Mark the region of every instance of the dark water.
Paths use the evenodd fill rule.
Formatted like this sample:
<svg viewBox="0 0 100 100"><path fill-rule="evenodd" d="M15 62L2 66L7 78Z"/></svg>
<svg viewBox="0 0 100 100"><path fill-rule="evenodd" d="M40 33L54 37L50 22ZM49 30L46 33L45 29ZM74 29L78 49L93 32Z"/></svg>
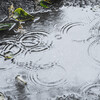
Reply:
<svg viewBox="0 0 100 100"><path fill-rule="evenodd" d="M99 71L100 63L99 51L100 49L100 39L99 35L100 31L100 17L99 10L100 12L100 7L95 5L94 7L88 6L84 8L80 8L79 6L75 7L72 6L68 7L63 6L56 10L42 10L30 13L35 16L35 21L25 23L23 29L21 29L19 33L14 33L14 31L10 32L0 32L0 92L4 93L5 97L6 95L9 100L63 100L100 100L100 69ZM10 52L14 55L12 59L5 59L4 55ZM27 84L25 86L24 82L20 82L15 78L18 74ZM4 19L5 14L0 16L0 19Z"/></svg>

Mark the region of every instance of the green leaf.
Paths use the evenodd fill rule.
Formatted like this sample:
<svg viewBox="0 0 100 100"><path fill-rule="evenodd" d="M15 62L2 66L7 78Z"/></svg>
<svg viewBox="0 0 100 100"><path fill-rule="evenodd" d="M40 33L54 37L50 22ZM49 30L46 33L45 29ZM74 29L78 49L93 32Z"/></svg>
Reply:
<svg viewBox="0 0 100 100"><path fill-rule="evenodd" d="M48 3L44 1L41 1L40 3L40 7L41 6L45 8L50 8L46 5L48 5Z"/></svg>
<svg viewBox="0 0 100 100"><path fill-rule="evenodd" d="M9 30L14 24L15 23L0 23L0 31Z"/></svg>
<svg viewBox="0 0 100 100"><path fill-rule="evenodd" d="M11 59L15 56L14 55L11 51L9 51L5 53L4 54L5 59Z"/></svg>
<svg viewBox="0 0 100 100"><path fill-rule="evenodd" d="M52 4L51 1L52 0L45 0L43 1L49 4Z"/></svg>
<svg viewBox="0 0 100 100"><path fill-rule="evenodd" d="M34 20L34 17L33 16L28 14L26 11L21 8L18 8L14 11L13 18L19 21L23 21Z"/></svg>

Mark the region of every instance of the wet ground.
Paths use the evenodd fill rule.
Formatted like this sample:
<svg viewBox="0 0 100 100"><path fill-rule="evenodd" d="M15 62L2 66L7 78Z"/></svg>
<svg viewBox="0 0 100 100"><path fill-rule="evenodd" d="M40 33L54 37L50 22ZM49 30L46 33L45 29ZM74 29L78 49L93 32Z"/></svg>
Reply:
<svg viewBox="0 0 100 100"><path fill-rule="evenodd" d="M99 53L100 47L100 34L99 36L100 30L100 7L98 6L90 7L92 6L86 6L85 8L81 7L63 6L56 10L41 10L34 12L33 11L30 13L36 17L35 21L31 22L27 22L24 26L24 28L21 33L7 32L0 32L0 54L2 55L8 52L12 52L14 55L13 59L6 60L3 56L0 57L0 92L4 93L8 98L10 100L100 100L100 51ZM19 82L14 78L19 74L28 85L24 85L24 83ZM4 19L5 14L0 15L0 19Z"/></svg>

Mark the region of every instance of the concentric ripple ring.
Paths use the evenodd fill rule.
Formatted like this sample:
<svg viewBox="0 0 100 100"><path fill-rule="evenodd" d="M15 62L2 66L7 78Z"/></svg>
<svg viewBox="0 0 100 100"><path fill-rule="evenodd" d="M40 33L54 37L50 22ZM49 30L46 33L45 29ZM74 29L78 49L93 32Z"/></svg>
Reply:
<svg viewBox="0 0 100 100"><path fill-rule="evenodd" d="M20 39L20 43L26 48L27 48L32 52L37 52L42 51L47 49L51 46L52 42L49 37L49 34L45 32L30 32L30 33L23 35Z"/></svg>
<svg viewBox="0 0 100 100"><path fill-rule="evenodd" d="M83 88L82 93L84 100L100 100L100 84L89 84L91 85L87 85L87 86Z"/></svg>
<svg viewBox="0 0 100 100"><path fill-rule="evenodd" d="M89 45L88 50L88 54L93 60L99 64L100 64L100 39L98 40L99 39L96 40Z"/></svg>
<svg viewBox="0 0 100 100"><path fill-rule="evenodd" d="M64 68L59 65L55 65L51 67L49 65L49 68L45 68L36 70L34 73L31 73L30 78L30 79L32 82L33 83L37 85L50 87L54 86L58 86L66 83L66 77L65 79L66 75L66 72Z"/></svg>
<svg viewBox="0 0 100 100"><path fill-rule="evenodd" d="M72 27L77 26L83 25L83 23L79 22L75 22L77 23L69 23L65 25L61 28L61 33L66 34L64 33L68 33L68 32Z"/></svg>

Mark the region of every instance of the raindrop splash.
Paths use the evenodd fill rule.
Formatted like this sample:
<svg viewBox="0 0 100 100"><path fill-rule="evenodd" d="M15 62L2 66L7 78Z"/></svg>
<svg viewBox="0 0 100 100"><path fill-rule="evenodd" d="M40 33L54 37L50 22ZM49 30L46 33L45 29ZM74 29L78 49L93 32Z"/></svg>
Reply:
<svg viewBox="0 0 100 100"><path fill-rule="evenodd" d="M89 40L90 38L91 40L91 34L89 34L89 31L87 27L89 27L83 23L79 22L75 22L77 23L71 23L64 25L61 29L61 34L65 34L63 35L67 34L68 39L69 39L73 41L80 42L84 42Z"/></svg>

